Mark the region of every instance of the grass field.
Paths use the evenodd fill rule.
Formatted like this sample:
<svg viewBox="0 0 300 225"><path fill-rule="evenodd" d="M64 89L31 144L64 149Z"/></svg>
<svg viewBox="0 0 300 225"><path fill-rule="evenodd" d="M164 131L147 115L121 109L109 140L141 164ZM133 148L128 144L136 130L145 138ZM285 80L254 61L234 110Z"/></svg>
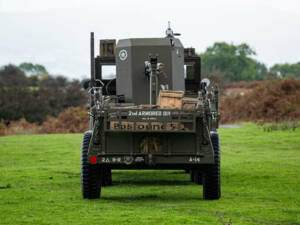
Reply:
<svg viewBox="0 0 300 225"><path fill-rule="evenodd" d="M182 171L113 171L113 186L102 188L102 198L98 200L83 200L81 196L80 175L80 160L81 134L51 135L28 135L0 137L0 224L71 224L81 224L85 225L98 224L221 224L221 216L224 224L231 220L233 224L300 224L300 131L299 127L295 132L286 131L263 132L261 128L251 124L243 124L242 128L228 129L220 129L222 160L222 199L215 201L202 201L202 187L189 182L189 176Z"/></svg>

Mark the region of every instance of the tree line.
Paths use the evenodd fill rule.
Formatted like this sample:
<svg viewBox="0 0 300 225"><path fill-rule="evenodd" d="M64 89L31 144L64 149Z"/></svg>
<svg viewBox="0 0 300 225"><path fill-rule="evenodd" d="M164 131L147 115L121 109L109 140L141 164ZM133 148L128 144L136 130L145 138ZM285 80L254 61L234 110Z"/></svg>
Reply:
<svg viewBox="0 0 300 225"><path fill-rule="evenodd" d="M42 123L48 115L56 117L59 113L67 108L72 106L76 107L87 103L87 95L81 86L84 81L76 80L69 81L65 76L51 76L43 65L28 63L23 63L18 66L12 65L6 65L0 68L0 120L8 121L23 118L30 122Z"/></svg>
<svg viewBox="0 0 300 225"><path fill-rule="evenodd" d="M291 77L293 78L300 79L300 62L293 64L274 64L269 70L264 63L260 62L253 58L257 54L248 44L244 43L239 45L229 44L225 42L217 42L212 46L208 47L205 52L200 54L201 58L202 69L202 73L204 76L208 76L212 75L217 77L218 80L222 80L225 82L254 81L259 80L266 80L282 78L287 78Z"/></svg>

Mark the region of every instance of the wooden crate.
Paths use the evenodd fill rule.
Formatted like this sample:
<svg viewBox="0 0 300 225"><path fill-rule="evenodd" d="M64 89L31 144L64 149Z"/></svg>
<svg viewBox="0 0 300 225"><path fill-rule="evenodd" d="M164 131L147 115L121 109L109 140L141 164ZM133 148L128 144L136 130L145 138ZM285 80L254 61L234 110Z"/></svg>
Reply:
<svg viewBox="0 0 300 225"><path fill-rule="evenodd" d="M198 99L196 98L189 98L185 97L184 99L183 97L183 104L182 102L183 106L182 109L185 110L191 110L195 109L196 105L197 105Z"/></svg>
<svg viewBox="0 0 300 225"><path fill-rule="evenodd" d="M184 92L182 91L176 91L164 90L160 90L159 96L158 99L158 104L161 109L182 109L182 100L184 96Z"/></svg>
<svg viewBox="0 0 300 225"><path fill-rule="evenodd" d="M114 57L116 53L116 40L114 39L102 39L104 40L100 40L100 56L107 56Z"/></svg>

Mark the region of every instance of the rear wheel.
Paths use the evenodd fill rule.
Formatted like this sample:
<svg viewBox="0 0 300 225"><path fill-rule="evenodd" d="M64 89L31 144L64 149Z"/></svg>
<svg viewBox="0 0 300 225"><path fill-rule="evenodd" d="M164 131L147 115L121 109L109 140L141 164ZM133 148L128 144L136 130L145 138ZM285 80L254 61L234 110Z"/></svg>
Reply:
<svg viewBox="0 0 300 225"><path fill-rule="evenodd" d="M89 163L88 156L88 150L90 142L92 135L92 131L86 131L84 134L82 144L81 166L81 174L82 194L83 198L93 199L98 198L100 197L101 189L101 178L103 173L103 169L99 164L95 164L95 165Z"/></svg>
<svg viewBox="0 0 300 225"><path fill-rule="evenodd" d="M211 132L211 134L210 135L214 151L214 158L215 164L206 166L205 169L203 176L203 198L209 200L219 199L221 197L220 176L220 148L219 137L217 132Z"/></svg>

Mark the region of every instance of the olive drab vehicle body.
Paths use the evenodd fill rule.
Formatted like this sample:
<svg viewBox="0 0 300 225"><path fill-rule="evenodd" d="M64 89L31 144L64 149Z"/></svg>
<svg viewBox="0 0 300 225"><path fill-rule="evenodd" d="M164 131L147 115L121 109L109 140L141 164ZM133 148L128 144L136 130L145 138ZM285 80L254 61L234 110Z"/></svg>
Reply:
<svg viewBox="0 0 300 225"><path fill-rule="evenodd" d="M117 44L115 40L100 40L100 55L94 58L94 34L91 32L91 58L90 105L89 111L90 123L90 130L84 133L82 148L82 159L81 168L82 190L84 198L99 198L101 193L101 187L111 185L111 169L181 169L190 172L191 181L203 185L203 199L220 199L220 154L219 137L217 131L219 118L218 105L218 87L209 84L209 80L205 79L201 81L201 67L200 57L195 54L195 49L191 48L185 49L175 33L168 27L165 38L139 38L119 40Z"/></svg>

